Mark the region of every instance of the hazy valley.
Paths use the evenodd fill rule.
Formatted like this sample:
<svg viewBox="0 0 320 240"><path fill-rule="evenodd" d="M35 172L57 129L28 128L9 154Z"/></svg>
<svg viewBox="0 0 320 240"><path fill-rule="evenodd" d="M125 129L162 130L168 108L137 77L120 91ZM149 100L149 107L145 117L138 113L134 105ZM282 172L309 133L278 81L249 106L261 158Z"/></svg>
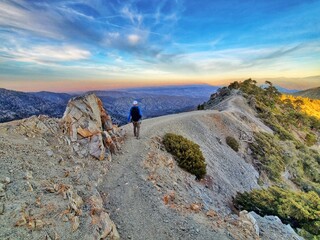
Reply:
<svg viewBox="0 0 320 240"><path fill-rule="evenodd" d="M169 114L193 110L200 104L207 100L211 93L216 91L217 87L206 85L192 85L188 86L176 86L166 87L140 88L126 89L114 91L93 91L103 102L115 123L122 125L127 123L128 112L132 104L132 100L138 100L143 110L144 118L154 117ZM61 93L45 92L27 93L3 89L0 89L0 122L4 122L29 117L29 116L43 114L52 117L62 117L64 111L69 99L78 95L82 95L86 93Z"/></svg>

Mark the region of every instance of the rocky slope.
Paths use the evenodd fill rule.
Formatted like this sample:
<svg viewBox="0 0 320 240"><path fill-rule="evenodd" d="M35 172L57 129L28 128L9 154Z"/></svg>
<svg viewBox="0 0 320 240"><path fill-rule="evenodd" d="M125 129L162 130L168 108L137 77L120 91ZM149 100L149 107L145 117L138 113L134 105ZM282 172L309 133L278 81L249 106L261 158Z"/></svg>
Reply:
<svg viewBox="0 0 320 240"><path fill-rule="evenodd" d="M219 110L199 111L166 116L143 121L140 141L133 138L132 130L130 125L124 126L128 133L128 137L123 148L124 152L116 158L117 162L111 166L111 170L100 189L109 193L105 203L110 211L110 215L119 228L120 235L124 238L141 239L154 239L154 235L159 239L270 239L267 233L272 232L273 239L300 239L291 228L276 221L255 216L253 212L249 214L244 212L239 215L235 214L231 201L237 191L245 191L259 187L257 183L258 174L245 156L247 140L249 142L253 131L272 131L255 117L252 110L241 96L230 96L219 104ZM208 174L206 178L199 183L193 176L179 168L170 154L165 152L160 139L167 132L173 132L184 136L199 144L208 165L207 170ZM225 137L231 135L241 140L241 150L238 154L225 144Z"/></svg>
<svg viewBox="0 0 320 240"><path fill-rule="evenodd" d="M1 178L0 213L0 239L118 239L118 231L122 239L270 239L266 233L272 231L274 239L298 239L294 232L277 220L261 218L253 213L242 212L238 215L230 202L236 193L260 187L257 183L258 173L246 157L247 143L250 139L253 131L271 131L254 115L244 99L240 96L235 95L225 99L218 106L217 110L198 111L172 115L142 121L140 140L133 138L132 125L125 125L122 131L111 124L110 117L104 109L100 100L91 95L70 100L63 119L54 119L42 116L0 124L0 174ZM180 134L199 144L207 163L207 177L199 182L191 175L178 167L170 154L164 151L160 138L167 132ZM225 142L225 137L230 135L240 140L240 153L235 153ZM123 132L127 130L127 139L123 142ZM110 162L110 156L110 152L115 152Z"/></svg>
<svg viewBox="0 0 320 240"><path fill-rule="evenodd" d="M96 160L105 158L105 153L110 152L110 145L103 145L102 140L120 146L121 141L118 129L114 128L109 116L101 106L101 102L92 94L84 97L73 99L69 102L64 119L53 119L45 116L33 117L0 125L0 162L1 166L0 175L1 179L0 214L1 225L0 230L0 239L103 239L107 238L120 239L117 230L103 205L102 199L105 195L98 192L97 187L107 172L109 162ZM87 156L74 147L82 141L82 149L89 149ZM108 126L107 130L103 132L101 117L107 120ZM101 135L107 133L117 135L117 137L110 139ZM89 141L82 135L83 131L92 136ZM68 130L76 129L77 133ZM87 128L83 123L88 123ZM98 140L94 140L94 135Z"/></svg>

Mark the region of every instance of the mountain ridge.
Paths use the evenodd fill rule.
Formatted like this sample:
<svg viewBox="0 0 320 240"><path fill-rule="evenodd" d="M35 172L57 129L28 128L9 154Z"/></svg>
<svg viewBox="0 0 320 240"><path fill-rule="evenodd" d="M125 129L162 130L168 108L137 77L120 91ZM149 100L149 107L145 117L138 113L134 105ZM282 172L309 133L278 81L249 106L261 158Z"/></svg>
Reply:
<svg viewBox="0 0 320 240"><path fill-rule="evenodd" d="M141 107L146 118L180 112L194 110L198 104L204 102L217 87L206 85L186 85L188 86L170 87L164 87L159 89L155 87L141 90L141 88L105 91L104 90L92 91L87 93L94 93L101 98L104 104L107 108L115 123L121 125L127 123L127 115L133 100L138 100ZM69 99L80 94L56 93L47 91L26 93L17 91L0 89L0 122L4 122L12 120L20 119L34 115L45 114L54 117L61 117ZM23 96L27 96L29 101L24 100ZM193 91L195 87L198 91ZM19 105L23 105L22 109ZM28 107L28 111L24 110ZM179 91L183 89L185 91Z"/></svg>
<svg viewBox="0 0 320 240"><path fill-rule="evenodd" d="M312 88L297 92L292 94L292 95L296 96L307 97L313 99L320 99L320 87L315 87L317 88Z"/></svg>
<svg viewBox="0 0 320 240"><path fill-rule="evenodd" d="M252 126L256 126L256 130L270 131L251 112L250 108L241 96L234 96L221 103L219 110L194 111L144 120L141 126L141 140L133 138L131 124L122 127L127 131L127 137L120 154L112 155L112 162L94 160L90 157L81 157L74 151L82 151L78 144L72 140L73 133L66 130L63 124L59 124L59 120L45 117L37 117L0 124L1 165L0 174L6 177L3 191L7 197L2 206L4 210L0 216L5 224L0 231L4 235L29 239L34 239L43 235L51 238L60 237L89 239L91 227L97 228L97 220L109 227L104 228L109 233L112 228L116 236L116 225L121 238L148 239L187 239L256 239L260 233L267 232L274 234L279 239L288 239L295 235L278 221L275 228L268 228L272 221L264 225L249 213L234 214L230 205L233 196L236 192L259 188L257 172L249 162L243 158L242 153L236 153L225 142L225 137L229 135L237 137L240 132L250 135ZM179 168L170 154L166 153L161 146L161 137L166 132L173 132L183 135L200 145L206 159L208 176L202 181L197 181L193 176ZM39 213L54 204L49 204L53 199L59 209L46 210L46 216ZM68 200L77 204L72 207L78 211L62 210L68 206ZM87 134L85 129L75 128L81 134ZM37 223L34 231L29 231L34 221ZM35 202L25 208L24 201ZM115 226L110 221L104 212L108 212ZM246 143L243 139L241 150L244 151ZM53 218L59 213L62 218ZM12 230L15 223L17 227ZM78 114L74 112L76 119Z"/></svg>

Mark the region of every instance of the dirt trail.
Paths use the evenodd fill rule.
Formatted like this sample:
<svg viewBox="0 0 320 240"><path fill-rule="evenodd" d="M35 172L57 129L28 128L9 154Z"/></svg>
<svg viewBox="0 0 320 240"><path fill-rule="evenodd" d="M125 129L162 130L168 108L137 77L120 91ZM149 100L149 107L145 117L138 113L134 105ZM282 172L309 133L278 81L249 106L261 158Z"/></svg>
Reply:
<svg viewBox="0 0 320 240"><path fill-rule="evenodd" d="M141 126L141 138L138 140L134 138L131 124L124 126L128 134L128 138L123 148L123 154L116 156L110 166L109 172L100 190L108 193L105 204L106 208L110 210L110 216L117 225L120 235L124 239L229 239L226 233L220 233L196 222L190 217L181 215L163 204L162 196L147 179L147 172L142 166L143 160L147 153L149 148L148 144L151 137L158 135L163 135L169 129L175 130L182 127L181 121L188 121L193 118L214 113L215 111L196 111L194 112L184 113L144 120Z"/></svg>

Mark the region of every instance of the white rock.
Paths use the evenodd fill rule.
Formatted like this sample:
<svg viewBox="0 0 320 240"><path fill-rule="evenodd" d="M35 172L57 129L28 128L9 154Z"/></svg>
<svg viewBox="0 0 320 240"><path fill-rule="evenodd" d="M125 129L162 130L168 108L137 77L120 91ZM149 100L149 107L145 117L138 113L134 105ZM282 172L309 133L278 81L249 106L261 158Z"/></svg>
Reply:
<svg viewBox="0 0 320 240"><path fill-rule="evenodd" d="M9 177L6 177L2 179L1 182L5 184L9 184L11 181Z"/></svg>
<svg viewBox="0 0 320 240"><path fill-rule="evenodd" d="M247 217L248 219L252 224L254 228L257 235L259 236L259 227L256 220L251 214L250 212L248 215L247 213Z"/></svg>
<svg viewBox="0 0 320 240"><path fill-rule="evenodd" d="M5 185L1 183L0 184L0 192L4 192L5 190Z"/></svg>
<svg viewBox="0 0 320 240"><path fill-rule="evenodd" d="M266 233L268 237L267 239L272 239L286 240L288 239L301 240L304 238L302 238L296 233L294 231L291 227L282 223L280 219L276 216L268 216L262 217L257 214L254 212L250 212L250 214L256 221L259 227L260 231Z"/></svg>
<svg viewBox="0 0 320 240"><path fill-rule="evenodd" d="M100 160L104 160L108 155L104 154L111 146L115 146L114 139L110 139L109 144L105 144L102 137L102 133L105 127L109 130L113 130L111 118L105 110L101 100L93 94L89 94L84 96L72 98L69 102L63 117L65 127L73 146L74 151L81 157L85 157L90 155ZM120 132L120 129L116 128L116 132ZM80 143L82 146L74 146ZM119 138L124 137L120 134Z"/></svg>
<svg viewBox="0 0 320 240"><path fill-rule="evenodd" d="M5 209L4 203L0 203L0 214L1 216L4 212L4 208Z"/></svg>
<svg viewBox="0 0 320 240"><path fill-rule="evenodd" d="M5 177L5 183L7 183L7 184L11 182L10 178L9 177Z"/></svg>
<svg viewBox="0 0 320 240"><path fill-rule="evenodd" d="M49 157L53 156L53 151L49 150L48 149L47 154Z"/></svg>
<svg viewBox="0 0 320 240"><path fill-rule="evenodd" d="M29 179L33 179L32 172L28 171L27 171L24 176L24 179L29 180Z"/></svg>

